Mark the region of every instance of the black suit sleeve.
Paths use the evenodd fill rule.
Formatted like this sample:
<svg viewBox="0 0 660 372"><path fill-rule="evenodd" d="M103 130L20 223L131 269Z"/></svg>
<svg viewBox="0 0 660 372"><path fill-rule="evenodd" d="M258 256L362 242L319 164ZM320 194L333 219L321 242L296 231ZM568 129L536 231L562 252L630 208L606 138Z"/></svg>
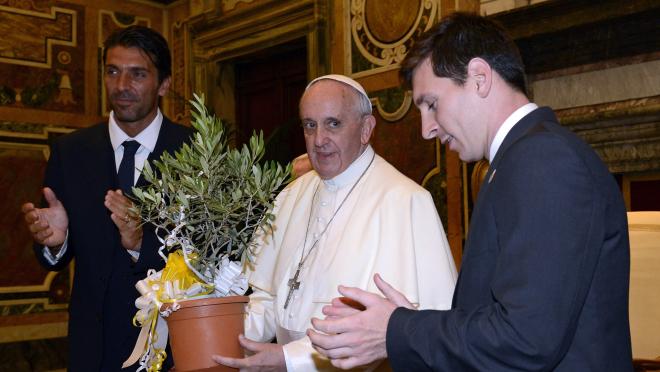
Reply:
<svg viewBox="0 0 660 372"><path fill-rule="evenodd" d="M598 216L604 214L604 202L592 175L576 152L559 137L544 131L513 145L499 164L490 187L490 200L484 200L497 231L496 242L495 262L469 263L474 267L495 265L493 277L489 279L491 297L490 302L468 312L458 308L447 311L415 311L399 308L392 314L387 331L387 351L394 370L419 371L427 370L448 371L469 371L550 370L559 363L570 345L592 280L602 244L604 232Z"/></svg>

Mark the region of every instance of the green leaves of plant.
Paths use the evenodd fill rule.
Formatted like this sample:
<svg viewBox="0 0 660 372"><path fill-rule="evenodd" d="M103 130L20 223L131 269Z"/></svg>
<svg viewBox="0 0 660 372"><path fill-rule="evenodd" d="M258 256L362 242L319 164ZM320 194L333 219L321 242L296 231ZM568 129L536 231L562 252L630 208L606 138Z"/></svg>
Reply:
<svg viewBox="0 0 660 372"><path fill-rule="evenodd" d="M192 243L201 259L194 263L198 272L205 273L226 255L232 260L250 260L253 248L253 234L259 228L271 229L270 223L274 218L271 212L276 194L286 181L291 171L291 165L284 167L275 162L260 163L265 151L263 133L253 135L241 149L229 149L227 132L222 121L209 113L204 103L204 96L195 94L190 102L193 108L191 124L196 131L189 144L185 144L173 155L164 152L160 159L144 166L143 174L149 185L142 189L134 189L137 207L143 219L155 225L158 230L169 233L182 222L185 227L178 230L177 237Z"/></svg>

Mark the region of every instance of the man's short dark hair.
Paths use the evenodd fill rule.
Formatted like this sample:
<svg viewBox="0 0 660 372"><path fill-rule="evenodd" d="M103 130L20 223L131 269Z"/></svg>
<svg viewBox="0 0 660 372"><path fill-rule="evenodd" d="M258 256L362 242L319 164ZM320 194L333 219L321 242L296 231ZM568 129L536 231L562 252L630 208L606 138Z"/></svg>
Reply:
<svg viewBox="0 0 660 372"><path fill-rule="evenodd" d="M527 95L527 88L524 67L518 48L502 27L494 21L472 13L456 12L445 17L437 24L423 34L414 44L402 63L400 71L400 76L407 87L411 88L414 70L429 57L435 76L450 78L459 85L463 85L467 78L467 65L471 59L478 57L484 60L513 88Z"/></svg>
<svg viewBox="0 0 660 372"><path fill-rule="evenodd" d="M171 54L166 40L161 34L145 26L134 25L126 28L120 29L112 33L104 42L103 61L105 65L106 62L107 52L111 47L120 46L127 48L137 48L145 52L157 69L159 83L171 76Z"/></svg>

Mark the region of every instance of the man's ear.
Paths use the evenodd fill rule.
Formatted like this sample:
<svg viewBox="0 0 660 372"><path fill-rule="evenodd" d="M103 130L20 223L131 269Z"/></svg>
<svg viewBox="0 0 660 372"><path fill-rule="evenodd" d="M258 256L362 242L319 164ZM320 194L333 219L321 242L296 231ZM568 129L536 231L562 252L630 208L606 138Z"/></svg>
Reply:
<svg viewBox="0 0 660 372"><path fill-rule="evenodd" d="M159 96L164 97L167 93L169 89L169 87L171 83L171 77L167 77L161 82L158 88L158 94Z"/></svg>
<svg viewBox="0 0 660 372"><path fill-rule="evenodd" d="M487 97L492 86L493 71L490 65L486 61L481 58L475 57L469 61L467 68L467 84L473 85L478 95L482 98Z"/></svg>
<svg viewBox="0 0 660 372"><path fill-rule="evenodd" d="M371 115L365 115L362 120L361 127L361 141L362 145L367 145L369 142L372 134L376 124L375 116Z"/></svg>

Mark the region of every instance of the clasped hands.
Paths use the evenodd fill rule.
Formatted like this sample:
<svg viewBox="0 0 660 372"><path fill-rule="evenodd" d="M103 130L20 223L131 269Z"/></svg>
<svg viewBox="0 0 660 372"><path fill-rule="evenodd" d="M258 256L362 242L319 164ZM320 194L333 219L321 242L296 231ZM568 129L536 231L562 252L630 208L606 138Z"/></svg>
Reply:
<svg viewBox="0 0 660 372"><path fill-rule="evenodd" d="M21 210L29 230L37 243L49 247L57 252L65 241L68 228L69 219L65 208L52 189L47 187L42 190L48 206L44 208L36 208L33 203L26 203L22 205ZM139 251L142 239L142 227L137 217L130 212L133 203L119 190L109 190L105 197L104 204L111 213L111 219L117 227L120 233L122 246L127 249Z"/></svg>

